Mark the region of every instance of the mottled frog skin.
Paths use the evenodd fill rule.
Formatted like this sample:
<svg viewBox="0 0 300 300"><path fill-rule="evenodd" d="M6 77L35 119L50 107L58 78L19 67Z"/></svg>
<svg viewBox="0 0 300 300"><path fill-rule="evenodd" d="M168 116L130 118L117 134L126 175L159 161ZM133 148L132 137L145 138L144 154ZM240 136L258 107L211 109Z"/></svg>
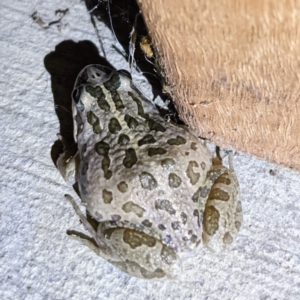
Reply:
<svg viewBox="0 0 300 300"><path fill-rule="evenodd" d="M213 249L223 249L226 245L231 244L242 223L242 213L238 182L230 160L229 168L224 167L221 161L212 157L211 153L201 141L185 128L164 120L153 103L143 96L141 92L135 87L127 74L121 71L113 71L99 65L90 65L83 69L78 76L73 95L74 136L79 148L76 156L68 157L67 151L59 157L57 164L64 178L71 183L78 183L81 200L90 216L98 222L98 227L96 232L72 198L67 196L83 223L94 239L94 243L84 240L87 245L108 261L133 276L149 279L174 278L180 271L180 262L181 254L191 252L202 243Z"/></svg>

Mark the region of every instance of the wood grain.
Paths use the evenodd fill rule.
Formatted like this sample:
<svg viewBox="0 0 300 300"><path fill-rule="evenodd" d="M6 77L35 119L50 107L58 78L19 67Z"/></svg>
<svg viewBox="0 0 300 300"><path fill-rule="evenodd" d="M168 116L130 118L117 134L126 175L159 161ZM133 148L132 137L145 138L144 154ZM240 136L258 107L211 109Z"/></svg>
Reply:
<svg viewBox="0 0 300 300"><path fill-rule="evenodd" d="M158 55L158 61L162 65L171 88L174 101L182 119L202 136L210 139L215 143L223 147L231 147L286 166L300 170L299 140L300 124L299 80L300 72L300 41L299 36L300 2L295 0L244 0L189 0L185 1L175 0L137 0L140 6Z"/></svg>

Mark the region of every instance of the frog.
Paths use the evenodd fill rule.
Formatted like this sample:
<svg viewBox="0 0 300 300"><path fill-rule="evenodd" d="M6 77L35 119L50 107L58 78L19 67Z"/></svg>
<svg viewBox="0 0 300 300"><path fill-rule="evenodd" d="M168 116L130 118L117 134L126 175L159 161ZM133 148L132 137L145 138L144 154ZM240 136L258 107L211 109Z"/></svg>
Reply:
<svg viewBox="0 0 300 300"><path fill-rule="evenodd" d="M72 196L66 194L66 199L70 202L85 228L90 234L89 238L77 235L81 241L105 260L132 276L145 279L175 279L181 272L183 259L203 245L214 251L221 251L231 244L239 231L242 223L242 210L239 185L232 163L232 154L228 156L229 166L224 166L221 157L214 157L204 142L185 126L179 125L161 116L154 102L148 99L134 84L129 73L121 70L117 71L100 65L88 65L78 75L72 95L72 113L74 124L74 137L77 144L76 154L69 154L67 147L57 160L57 166L64 179L71 184L77 184L81 201L86 210L85 215Z"/></svg>

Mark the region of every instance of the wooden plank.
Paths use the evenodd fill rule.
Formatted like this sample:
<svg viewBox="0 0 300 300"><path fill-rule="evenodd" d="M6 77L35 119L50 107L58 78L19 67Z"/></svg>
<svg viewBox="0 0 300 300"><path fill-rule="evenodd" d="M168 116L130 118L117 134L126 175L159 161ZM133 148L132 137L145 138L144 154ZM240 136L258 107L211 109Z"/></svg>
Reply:
<svg viewBox="0 0 300 300"><path fill-rule="evenodd" d="M300 48L299 30L300 10L300 2L295 0L225 0L138 0L158 55L158 60L165 70L167 79L172 89L173 98L183 120L193 128L202 136L209 138L215 143L223 147L232 147L238 150L248 152L276 163L300 170L299 139L300 127L299 104Z"/></svg>

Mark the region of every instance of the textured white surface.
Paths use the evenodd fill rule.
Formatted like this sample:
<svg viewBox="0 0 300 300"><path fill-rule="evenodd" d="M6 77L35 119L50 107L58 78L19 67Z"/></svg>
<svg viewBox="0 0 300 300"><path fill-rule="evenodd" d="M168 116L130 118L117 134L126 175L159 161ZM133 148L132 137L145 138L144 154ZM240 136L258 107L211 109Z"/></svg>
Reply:
<svg viewBox="0 0 300 300"><path fill-rule="evenodd" d="M55 113L50 77L43 64L44 57L64 40L91 40L95 45L99 45L84 3L78 0L26 1L14 1L2 0L0 6L1 19L0 56L2 71L0 77L0 127L0 239L0 299L218 299L300 299L300 174L239 153L234 158L235 169L240 182L243 204L244 224L233 248L225 253L215 254L200 248L198 254L184 262L182 272L177 281L148 281L132 278L107 263L65 233L67 229L83 230L71 206L62 196L66 193L76 194L63 180L52 162L50 151L59 130L59 122ZM70 12L63 21L67 23L60 33L55 27L46 30L42 29L29 18L35 10L52 22L55 9L64 9L68 7ZM108 29L102 28L101 33L107 47L108 60L118 68L126 68L126 62L114 55L113 40ZM274 177L268 173L270 169L276 170Z"/></svg>

